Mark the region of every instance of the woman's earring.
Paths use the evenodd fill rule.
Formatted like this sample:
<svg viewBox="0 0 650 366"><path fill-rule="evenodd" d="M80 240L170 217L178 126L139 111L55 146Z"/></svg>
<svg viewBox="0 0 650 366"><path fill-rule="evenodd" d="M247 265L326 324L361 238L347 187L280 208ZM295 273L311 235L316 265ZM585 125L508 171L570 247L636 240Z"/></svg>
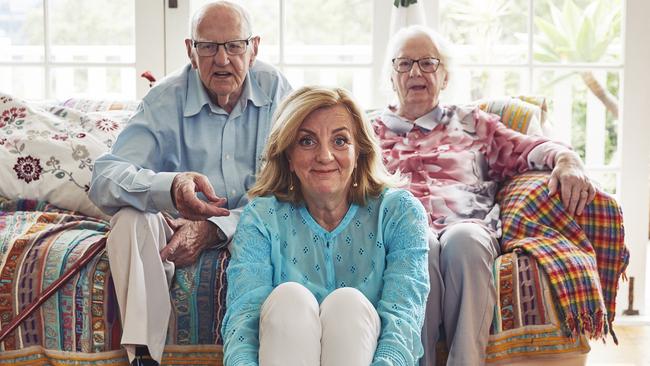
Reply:
<svg viewBox="0 0 650 366"><path fill-rule="evenodd" d="M356 174L353 173L354 177L353 185L352 183L353 188L357 188L358 186L357 180L356 178ZM356 173L356 170L355 171Z"/></svg>
<svg viewBox="0 0 650 366"><path fill-rule="evenodd" d="M292 174L290 177L289 189L288 187L289 191L294 191L293 176Z"/></svg>

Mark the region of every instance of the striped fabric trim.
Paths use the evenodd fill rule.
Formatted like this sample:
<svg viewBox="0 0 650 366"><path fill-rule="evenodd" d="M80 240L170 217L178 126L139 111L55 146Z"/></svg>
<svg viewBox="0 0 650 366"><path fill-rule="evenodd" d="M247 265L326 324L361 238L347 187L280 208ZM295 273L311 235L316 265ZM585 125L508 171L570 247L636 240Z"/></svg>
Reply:
<svg viewBox="0 0 650 366"><path fill-rule="evenodd" d="M119 350L95 353L73 352L46 349L40 346L33 346L19 350L0 352L0 365L22 365L27 366L36 365L40 366L45 365L75 365L79 366L86 365L113 365L125 366L129 365L128 359L125 350ZM222 346L218 345L167 345L163 353L162 364L167 365L223 365L223 359Z"/></svg>

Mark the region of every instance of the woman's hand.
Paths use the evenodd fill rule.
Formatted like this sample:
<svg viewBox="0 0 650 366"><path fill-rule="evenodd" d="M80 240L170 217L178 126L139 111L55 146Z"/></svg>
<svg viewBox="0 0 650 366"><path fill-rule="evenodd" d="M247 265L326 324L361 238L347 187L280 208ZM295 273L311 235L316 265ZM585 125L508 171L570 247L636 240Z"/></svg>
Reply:
<svg viewBox="0 0 650 366"><path fill-rule="evenodd" d="M557 154L554 169L553 169L548 183L549 189L549 195L553 195L558 191L558 187L561 195L561 200L568 213L572 215L581 215L584 209L595 197L595 187L587 176L580 158L573 152L568 151Z"/></svg>

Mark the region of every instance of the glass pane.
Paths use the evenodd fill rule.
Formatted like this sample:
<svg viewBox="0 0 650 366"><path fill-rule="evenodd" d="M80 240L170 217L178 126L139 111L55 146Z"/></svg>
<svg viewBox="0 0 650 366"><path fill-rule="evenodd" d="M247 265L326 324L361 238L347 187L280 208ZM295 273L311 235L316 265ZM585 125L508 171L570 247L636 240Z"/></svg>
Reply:
<svg viewBox="0 0 650 366"><path fill-rule="evenodd" d="M500 64L512 62L523 62L527 60L528 50L527 35L528 13L528 0L440 0L440 31L448 37L456 47L454 49L458 62L462 63L477 62L483 64L495 63Z"/></svg>
<svg viewBox="0 0 650 366"><path fill-rule="evenodd" d="M441 101L444 103L466 103L480 99L504 96L513 96L527 94L528 89L528 73L526 68L457 68L452 70L449 76L449 81L448 88L441 93Z"/></svg>
<svg viewBox="0 0 650 366"><path fill-rule="evenodd" d="M44 57L44 37L43 6L42 0L20 1L0 0L0 50L0 61L18 62L17 63L28 61L43 61Z"/></svg>
<svg viewBox="0 0 650 366"><path fill-rule="evenodd" d="M371 61L372 51L372 27L373 1L367 0L348 1L344 0L286 0L285 51L285 58L287 62L302 63L362 63Z"/></svg>
<svg viewBox="0 0 650 366"><path fill-rule="evenodd" d="M0 90L4 92L20 98L29 99L41 99L45 98L44 76L44 68L39 67L0 66Z"/></svg>
<svg viewBox="0 0 650 366"><path fill-rule="evenodd" d="M320 85L340 87L351 91L355 98L360 103L362 108L367 109L371 107L371 99L372 95L371 82L371 68L285 68L284 73L289 80L294 89L307 85Z"/></svg>
<svg viewBox="0 0 650 366"><path fill-rule="evenodd" d="M560 63L564 62L595 63L613 63L620 62L622 50L621 32L622 20L622 0L549 0L535 2L534 25L534 59L539 62Z"/></svg>
<svg viewBox="0 0 650 366"><path fill-rule="evenodd" d="M115 67L57 67L52 69L52 80L51 84L52 96L57 99L64 99L74 97L83 97L96 99L107 98L113 98L122 100L127 99L135 99L135 83L136 77L134 68L130 67L119 68Z"/></svg>
<svg viewBox="0 0 650 366"><path fill-rule="evenodd" d="M561 70L541 70L535 73L535 92L549 98L549 123L547 127L548 133L552 137L571 144L584 160L587 166L619 165L618 143L620 123L617 116L620 85L620 75L618 71L592 70L578 72L563 69Z"/></svg>
<svg viewBox="0 0 650 366"><path fill-rule="evenodd" d="M135 62L135 6L133 1L127 0L97 1L77 0L50 0L50 26L52 49L52 60L56 62Z"/></svg>
<svg viewBox="0 0 650 366"><path fill-rule="evenodd" d="M280 27L279 20L279 0L241 0L237 2L249 11L251 18L253 33L261 37L260 46L258 52L258 57L262 60L268 62L275 63L279 62L279 32Z"/></svg>

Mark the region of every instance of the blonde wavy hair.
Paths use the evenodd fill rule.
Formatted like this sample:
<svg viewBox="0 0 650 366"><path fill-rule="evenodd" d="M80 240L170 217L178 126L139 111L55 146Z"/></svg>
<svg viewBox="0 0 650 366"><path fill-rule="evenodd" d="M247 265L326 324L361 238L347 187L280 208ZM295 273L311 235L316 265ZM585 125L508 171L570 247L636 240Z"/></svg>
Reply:
<svg viewBox="0 0 650 366"><path fill-rule="evenodd" d="M315 86L306 86L294 91L286 98L275 112L272 130L264 154L265 162L255 184L248 192L249 198L274 194L279 200L299 203L305 200L298 183L293 190L288 189L294 182L299 183L298 179L290 169L287 153L296 141L299 129L305 119L314 111L341 105L345 107L351 115L354 127L353 135L357 150L357 162L352 181L357 183L356 187L350 187L348 195L349 201L364 206L369 197L378 197L385 188L402 186L405 181L397 174L390 174L383 164L380 148L370 123L350 93L344 89Z"/></svg>

